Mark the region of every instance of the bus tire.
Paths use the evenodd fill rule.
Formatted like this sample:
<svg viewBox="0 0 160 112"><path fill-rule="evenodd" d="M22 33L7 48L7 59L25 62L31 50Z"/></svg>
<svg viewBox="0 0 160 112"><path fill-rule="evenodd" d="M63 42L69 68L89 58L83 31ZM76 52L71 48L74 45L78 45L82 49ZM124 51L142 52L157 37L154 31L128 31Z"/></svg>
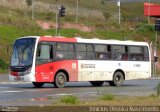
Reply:
<svg viewBox="0 0 160 112"><path fill-rule="evenodd" d="M56 75L55 79L54 84L56 88L63 88L65 85L67 81L66 74L63 72L58 72Z"/></svg>
<svg viewBox="0 0 160 112"><path fill-rule="evenodd" d="M116 71L118 72L115 72L113 77L113 81L111 81L108 83L112 86L117 86L117 87L122 85L122 84L124 81L124 77L122 72Z"/></svg>
<svg viewBox="0 0 160 112"><path fill-rule="evenodd" d="M91 81L89 82L93 85L91 86L103 86L101 85L105 82L101 81Z"/></svg>
<svg viewBox="0 0 160 112"><path fill-rule="evenodd" d="M40 88L45 84L42 82L33 82L31 83L35 86L33 87Z"/></svg>

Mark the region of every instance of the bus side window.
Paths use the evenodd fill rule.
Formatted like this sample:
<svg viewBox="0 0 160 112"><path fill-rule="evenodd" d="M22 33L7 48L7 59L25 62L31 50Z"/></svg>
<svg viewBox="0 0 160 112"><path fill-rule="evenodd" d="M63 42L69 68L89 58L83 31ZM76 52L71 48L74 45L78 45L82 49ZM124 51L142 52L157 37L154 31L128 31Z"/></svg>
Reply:
<svg viewBox="0 0 160 112"><path fill-rule="evenodd" d="M147 51L149 51L148 48L149 47L144 47L144 59L145 61L149 61L149 52Z"/></svg>
<svg viewBox="0 0 160 112"><path fill-rule="evenodd" d="M128 53L127 46L121 45L113 45L112 48L113 52L112 53L112 59L115 60L126 60L129 58L127 57L128 55L127 51Z"/></svg>
<svg viewBox="0 0 160 112"><path fill-rule="evenodd" d="M40 57L40 52L41 54L40 50L41 51L39 47L37 49L37 57Z"/></svg>
<svg viewBox="0 0 160 112"><path fill-rule="evenodd" d="M106 59L109 60L111 59L111 45L107 45L107 52Z"/></svg>
<svg viewBox="0 0 160 112"><path fill-rule="evenodd" d="M64 53L61 51L57 51L56 54L56 58L59 59L63 59L64 57Z"/></svg>
<svg viewBox="0 0 160 112"><path fill-rule="evenodd" d="M133 61L144 61L144 47L138 46L130 46L129 49L130 47L129 53L130 51L130 60Z"/></svg>
<svg viewBox="0 0 160 112"><path fill-rule="evenodd" d="M96 59L101 60L106 60L107 58L107 46L105 45L95 45L95 51Z"/></svg>
<svg viewBox="0 0 160 112"><path fill-rule="evenodd" d="M56 45L56 57L54 57L58 60L67 59L74 59L75 55L74 57L74 48L73 43L65 43L57 42Z"/></svg>
<svg viewBox="0 0 160 112"><path fill-rule="evenodd" d="M129 47L125 46L125 53L122 54L122 60L128 60L128 48Z"/></svg>
<svg viewBox="0 0 160 112"><path fill-rule="evenodd" d="M86 50L87 52L87 48L86 44L76 44L75 48L76 46L76 59L82 60L83 58L83 60L87 59L87 55L85 54L87 54Z"/></svg>
<svg viewBox="0 0 160 112"><path fill-rule="evenodd" d="M87 44L87 59L90 60L96 59L95 58L93 45L91 44Z"/></svg>
<svg viewBox="0 0 160 112"><path fill-rule="evenodd" d="M53 56L52 46L50 45L40 45L37 50L36 64L41 64L49 62L52 60Z"/></svg>

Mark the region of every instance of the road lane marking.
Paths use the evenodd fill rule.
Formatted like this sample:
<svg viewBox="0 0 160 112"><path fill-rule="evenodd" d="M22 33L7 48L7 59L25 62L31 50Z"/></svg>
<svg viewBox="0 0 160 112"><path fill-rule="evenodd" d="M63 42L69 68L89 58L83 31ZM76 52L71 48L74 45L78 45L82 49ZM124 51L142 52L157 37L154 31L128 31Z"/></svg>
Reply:
<svg viewBox="0 0 160 112"><path fill-rule="evenodd" d="M72 95L86 95L97 94L97 92L85 92L81 93L62 93L58 94L46 95L49 96L59 96Z"/></svg>
<svg viewBox="0 0 160 112"><path fill-rule="evenodd" d="M45 90L23 90L21 91L0 91L0 95L2 93L15 93L28 92L34 92L43 91ZM49 90L50 90L52 89L48 89L45 91Z"/></svg>
<svg viewBox="0 0 160 112"><path fill-rule="evenodd" d="M72 93L77 95L90 94L97 94L97 92L86 92L82 93Z"/></svg>
<svg viewBox="0 0 160 112"><path fill-rule="evenodd" d="M24 91L0 91L0 95L2 93L19 93Z"/></svg>

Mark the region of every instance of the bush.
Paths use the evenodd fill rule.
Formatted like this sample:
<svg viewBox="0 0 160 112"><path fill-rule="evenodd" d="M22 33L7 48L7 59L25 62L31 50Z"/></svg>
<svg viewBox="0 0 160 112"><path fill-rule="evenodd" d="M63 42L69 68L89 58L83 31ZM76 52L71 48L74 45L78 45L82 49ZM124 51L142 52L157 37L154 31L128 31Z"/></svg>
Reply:
<svg viewBox="0 0 160 112"><path fill-rule="evenodd" d="M3 69L3 70L8 68L8 64L5 63L4 60L0 59L0 68Z"/></svg>
<svg viewBox="0 0 160 112"><path fill-rule="evenodd" d="M108 12L103 12L103 15L107 21L111 16L112 15Z"/></svg>
<svg viewBox="0 0 160 112"><path fill-rule="evenodd" d="M113 100L114 98L114 96L113 95L109 93L110 94L105 94L99 97L100 100Z"/></svg>
<svg viewBox="0 0 160 112"><path fill-rule="evenodd" d="M79 101L77 97L76 96L68 95L69 96L64 96L60 98L60 102L62 103L69 104L77 104Z"/></svg>
<svg viewBox="0 0 160 112"><path fill-rule="evenodd" d="M153 93L154 94L149 95L149 97L153 98L157 98L157 95Z"/></svg>

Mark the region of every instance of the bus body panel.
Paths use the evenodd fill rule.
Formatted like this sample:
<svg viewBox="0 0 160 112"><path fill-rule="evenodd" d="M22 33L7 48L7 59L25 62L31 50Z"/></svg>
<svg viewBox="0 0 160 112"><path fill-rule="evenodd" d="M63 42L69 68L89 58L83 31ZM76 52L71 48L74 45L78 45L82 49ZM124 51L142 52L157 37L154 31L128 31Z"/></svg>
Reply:
<svg viewBox="0 0 160 112"><path fill-rule="evenodd" d="M54 82L54 78L57 72L61 70L62 72L62 70L67 72L69 76L69 81L77 81L78 79L78 61L76 60L68 60L64 61L61 61L51 62L47 64L44 64L36 66L36 72L35 77L37 82Z"/></svg>
<svg viewBox="0 0 160 112"><path fill-rule="evenodd" d="M35 82L36 81L35 78L35 64L36 52L38 44L39 38L41 37L37 36L25 36L27 37L22 37L17 39L17 40L22 39L31 38L35 38L36 39L35 44L34 50L35 48L34 52L35 51L33 54L33 62L31 68L28 68L30 69L24 72L26 74L23 76L18 75L22 73L20 72L16 72L17 75L13 75L11 70L10 72L9 75L9 80L12 81L17 81L15 82L19 81L30 82Z"/></svg>
<svg viewBox="0 0 160 112"><path fill-rule="evenodd" d="M78 61L78 81L109 81L113 80L113 76L114 74L117 70L121 70L123 71L125 76L125 80L137 79L142 78L147 78L151 76L150 71L149 72L150 67L149 62L137 62L119 61L103 61L105 60L97 61L93 61L85 60L87 61L82 60L84 61Z"/></svg>
<svg viewBox="0 0 160 112"><path fill-rule="evenodd" d="M9 76L9 80L15 82L21 81L26 82L35 82L35 72L30 72L32 73L27 74L24 76L14 76L10 74Z"/></svg>
<svg viewBox="0 0 160 112"><path fill-rule="evenodd" d="M137 61L133 62L135 61L131 61L127 63L126 66L128 69L127 71L126 69L125 75L126 73L125 78L125 80L139 79L143 79L151 77L151 73L150 68L151 70L150 66L151 67L149 62L145 62L141 61L143 62Z"/></svg>
<svg viewBox="0 0 160 112"><path fill-rule="evenodd" d="M113 69L110 69L110 65L108 63L110 62L106 61L96 61L84 60L80 60L82 61L78 61L78 69L79 67L78 74L79 72L78 77L78 81L97 81L108 80L112 80L112 76L113 72L111 70Z"/></svg>

